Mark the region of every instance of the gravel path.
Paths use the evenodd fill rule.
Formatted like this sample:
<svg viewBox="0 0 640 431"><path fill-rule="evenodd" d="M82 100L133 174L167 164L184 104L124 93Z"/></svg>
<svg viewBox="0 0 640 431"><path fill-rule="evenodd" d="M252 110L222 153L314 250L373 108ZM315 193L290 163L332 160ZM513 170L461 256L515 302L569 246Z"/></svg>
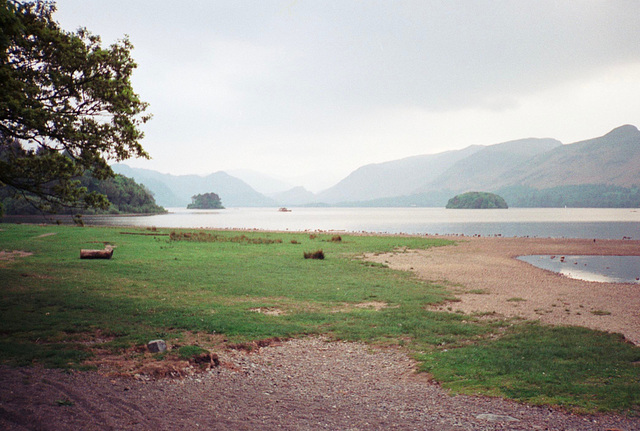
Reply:
<svg viewBox="0 0 640 431"><path fill-rule="evenodd" d="M94 372L65 372L30 368L0 368L0 428L8 430L163 430L205 429L226 430L370 430L374 429L423 430L640 430L640 418L594 415L582 416L542 407L533 407L494 398L449 395L436 384L413 372L415 364L403 354L390 350L372 352L362 344L328 342L314 338L290 341L266 347L253 354L235 351L220 353L223 365L205 374L182 379L164 379L149 381L106 377Z"/></svg>

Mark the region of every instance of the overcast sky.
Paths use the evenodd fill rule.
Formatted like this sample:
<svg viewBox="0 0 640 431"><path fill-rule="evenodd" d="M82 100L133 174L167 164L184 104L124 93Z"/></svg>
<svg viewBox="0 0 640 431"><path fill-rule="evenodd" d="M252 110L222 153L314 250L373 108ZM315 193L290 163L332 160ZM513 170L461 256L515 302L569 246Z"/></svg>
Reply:
<svg viewBox="0 0 640 431"><path fill-rule="evenodd" d="M129 34L138 66L134 76L134 90L147 102L154 117L145 127L143 145L153 160L128 161L128 165L177 174L206 174L222 170L250 169L276 176L316 191L333 184L361 165L528 137L552 137L568 143L603 135L620 124L640 124L640 0L390 1L324 1L294 0L272 1L58 0L56 18L67 31L83 26L101 36L105 45Z"/></svg>

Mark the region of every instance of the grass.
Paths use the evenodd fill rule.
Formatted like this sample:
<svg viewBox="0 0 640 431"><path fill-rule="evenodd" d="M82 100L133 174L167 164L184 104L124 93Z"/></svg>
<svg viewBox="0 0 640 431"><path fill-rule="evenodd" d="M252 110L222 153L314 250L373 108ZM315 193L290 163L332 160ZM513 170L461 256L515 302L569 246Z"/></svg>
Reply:
<svg viewBox="0 0 640 431"><path fill-rule="evenodd" d="M598 316L604 316L611 315L611 312L604 310L593 310L592 309L591 314Z"/></svg>
<svg viewBox="0 0 640 431"><path fill-rule="evenodd" d="M536 404L556 404L583 411L621 411L638 414L640 399L640 349L624 342L619 336L577 328L555 328L524 323L487 320L465 314L429 311L430 305L453 299L445 286L418 280L409 273L391 270L385 265L367 263L357 257L367 253L382 253L400 249L420 249L448 244L446 240L385 236L334 236L321 234L208 232L180 230L145 230L4 224L0 233L0 250L24 250L35 254L10 261L0 261L0 361L7 364L83 368L96 347L118 353L156 338L180 339L194 333L223 334L228 343L244 343L276 337L283 338L320 334L336 339L400 346L417 357L423 369L454 391L496 395ZM116 247L112 260L79 260L79 249L100 247L105 242ZM302 251L323 248L324 260L304 259ZM177 353L184 358L200 353L200 346L183 346ZM379 308L357 306L368 303L384 304ZM277 313L255 312L276 309Z"/></svg>
<svg viewBox="0 0 640 431"><path fill-rule="evenodd" d="M526 299L519 297L512 297L507 299L507 302L526 302Z"/></svg>

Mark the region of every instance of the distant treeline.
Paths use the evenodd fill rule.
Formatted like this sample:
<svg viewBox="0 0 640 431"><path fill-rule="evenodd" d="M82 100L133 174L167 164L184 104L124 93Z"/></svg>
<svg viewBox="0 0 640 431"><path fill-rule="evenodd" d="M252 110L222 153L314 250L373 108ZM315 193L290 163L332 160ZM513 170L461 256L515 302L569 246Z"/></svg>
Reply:
<svg viewBox="0 0 640 431"><path fill-rule="evenodd" d="M118 174L111 178L99 181L86 173L80 180L82 185L90 192L94 191L106 195L110 203L109 207L106 211L90 210L80 210L76 208L63 208L57 214L94 214L105 213L110 214L133 213L162 213L167 211L162 207L157 205L152 193L144 186L137 183L132 179ZM0 192L0 203L5 215L38 215L42 212L25 199L13 196L9 187L1 187Z"/></svg>
<svg viewBox="0 0 640 431"><path fill-rule="evenodd" d="M593 185L577 185L561 186L540 190L525 186L510 186L497 191L506 201L510 207L562 207L587 208L640 208L640 186L635 186L627 188L620 186L601 184Z"/></svg>

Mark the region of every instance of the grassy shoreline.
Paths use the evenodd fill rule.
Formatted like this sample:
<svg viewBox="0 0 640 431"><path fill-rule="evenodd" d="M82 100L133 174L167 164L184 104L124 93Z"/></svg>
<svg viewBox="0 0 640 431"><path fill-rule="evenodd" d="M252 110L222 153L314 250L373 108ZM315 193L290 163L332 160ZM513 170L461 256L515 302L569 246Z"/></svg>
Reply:
<svg viewBox="0 0 640 431"><path fill-rule="evenodd" d="M551 327L520 321L487 320L480 316L431 311L430 306L453 298L446 286L422 281L409 274L362 260L364 254L434 247L452 243L448 240L409 236L341 234L338 241L335 234L224 230L156 229L3 224L0 233L0 250L33 252L32 256L0 260L1 295L0 362L8 364L83 368L103 352L124 355L153 338L170 338L182 344L193 343L193 334L206 334L226 343L248 343L263 339L321 335L336 339L402 347L419 361L420 368L454 391L502 396L534 404L554 404L581 411L616 411L637 415L640 410L640 348L625 343L620 336L574 327ZM89 261L79 259L80 248L102 248L105 243L116 247L113 260ZM324 250L324 260L303 259L303 253Z"/></svg>

